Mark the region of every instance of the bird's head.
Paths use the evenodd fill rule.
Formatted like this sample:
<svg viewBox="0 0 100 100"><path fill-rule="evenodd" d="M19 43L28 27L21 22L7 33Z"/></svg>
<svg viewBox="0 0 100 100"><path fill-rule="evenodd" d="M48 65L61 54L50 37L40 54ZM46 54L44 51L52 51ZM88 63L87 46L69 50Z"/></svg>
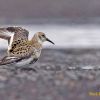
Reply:
<svg viewBox="0 0 100 100"><path fill-rule="evenodd" d="M38 42L42 44L43 42L47 41L53 44L55 43L53 42L49 39L46 37L45 33L41 32L37 32L36 34L35 32L35 37L37 38Z"/></svg>

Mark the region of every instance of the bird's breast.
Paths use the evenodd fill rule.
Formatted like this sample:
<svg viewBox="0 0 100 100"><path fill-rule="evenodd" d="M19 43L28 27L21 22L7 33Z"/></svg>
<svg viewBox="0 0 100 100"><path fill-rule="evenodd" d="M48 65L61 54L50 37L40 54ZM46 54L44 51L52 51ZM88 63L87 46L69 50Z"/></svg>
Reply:
<svg viewBox="0 0 100 100"><path fill-rule="evenodd" d="M38 57L39 59L41 52L40 48L38 51L37 49L35 53L37 59Z"/></svg>

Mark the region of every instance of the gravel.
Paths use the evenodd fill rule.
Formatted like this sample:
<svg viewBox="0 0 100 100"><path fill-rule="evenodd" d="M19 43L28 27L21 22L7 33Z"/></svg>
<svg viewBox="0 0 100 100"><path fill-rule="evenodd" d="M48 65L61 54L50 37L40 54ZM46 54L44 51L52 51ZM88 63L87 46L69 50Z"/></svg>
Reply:
<svg viewBox="0 0 100 100"><path fill-rule="evenodd" d="M38 62L31 66L33 69L33 67L37 70L36 72L32 70L29 71L25 70L16 70L16 73L8 69L2 69L6 66L1 66L0 71L0 100L76 100L100 100L100 96L95 96L88 94L91 92L95 93L100 91L100 69L99 71L100 65L100 49L74 49L76 48L72 49L71 48L69 49L44 49L42 52L42 54ZM0 58L5 55L5 50L1 50L1 56Z"/></svg>

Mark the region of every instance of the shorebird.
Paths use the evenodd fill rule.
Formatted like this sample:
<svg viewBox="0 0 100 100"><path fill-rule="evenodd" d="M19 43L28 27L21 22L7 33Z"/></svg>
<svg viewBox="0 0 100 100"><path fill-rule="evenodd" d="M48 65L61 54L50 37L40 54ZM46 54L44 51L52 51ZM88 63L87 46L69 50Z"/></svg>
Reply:
<svg viewBox="0 0 100 100"><path fill-rule="evenodd" d="M8 27L6 28L0 28L0 38L8 40L8 43L7 56L6 56L0 60L0 66L3 65L8 65L22 68L23 67L28 67L32 64L36 62L39 58L41 53L43 43L46 41L51 42L53 44L54 44L51 40L46 37L45 33L41 32L39 32L35 33L31 40L28 40L28 38L29 32L27 30L20 27ZM6 34L3 33L7 33L8 32L15 33L11 36L10 36Z"/></svg>

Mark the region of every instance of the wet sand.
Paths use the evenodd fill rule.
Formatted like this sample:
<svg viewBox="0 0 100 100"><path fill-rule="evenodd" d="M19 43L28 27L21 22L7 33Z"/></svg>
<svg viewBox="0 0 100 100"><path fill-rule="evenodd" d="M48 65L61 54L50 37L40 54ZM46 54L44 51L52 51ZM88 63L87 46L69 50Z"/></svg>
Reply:
<svg viewBox="0 0 100 100"><path fill-rule="evenodd" d="M37 70L37 72L35 72L31 70L30 71L24 70L26 71L21 70L17 70L16 73L8 69L0 69L0 100L76 100L100 100L100 96L94 96L89 94L90 92L95 93L100 91L100 71L98 70L79 70L79 68L87 68L87 69L92 68L99 68L100 66L100 49L46 49L42 51L42 54L38 62L31 66ZM5 55L5 51L3 50L1 50L1 56L0 58ZM77 70L68 70L68 68L78 68Z"/></svg>

